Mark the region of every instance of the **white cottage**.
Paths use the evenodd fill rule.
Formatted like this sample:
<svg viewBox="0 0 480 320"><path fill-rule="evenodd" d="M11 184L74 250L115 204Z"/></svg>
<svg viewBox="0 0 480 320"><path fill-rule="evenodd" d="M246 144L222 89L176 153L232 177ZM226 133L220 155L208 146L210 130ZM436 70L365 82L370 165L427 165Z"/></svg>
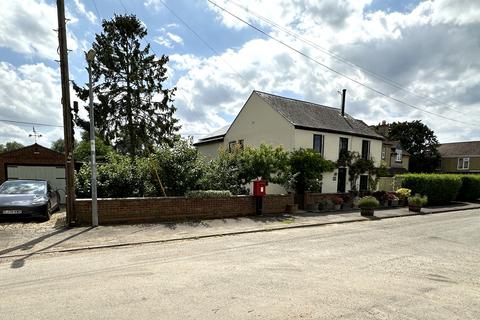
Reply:
<svg viewBox="0 0 480 320"><path fill-rule="evenodd" d="M376 166L380 166L383 137L367 126L363 121L356 119L345 113L342 116L342 110L313 103L257 91L253 91L245 104L231 125L220 129L199 140L194 144L203 155L210 158L215 157L220 147L228 148L236 144L245 145L256 147L263 143L275 146L282 145L287 151L301 148L311 148L322 154L326 160L337 161L341 150L355 151L365 158L372 159ZM345 192L351 188L348 184L347 168L339 168L332 172L323 174L323 193ZM368 177L363 175L359 180L358 190L366 189ZM280 193L285 191L279 186L269 186L268 193Z"/></svg>

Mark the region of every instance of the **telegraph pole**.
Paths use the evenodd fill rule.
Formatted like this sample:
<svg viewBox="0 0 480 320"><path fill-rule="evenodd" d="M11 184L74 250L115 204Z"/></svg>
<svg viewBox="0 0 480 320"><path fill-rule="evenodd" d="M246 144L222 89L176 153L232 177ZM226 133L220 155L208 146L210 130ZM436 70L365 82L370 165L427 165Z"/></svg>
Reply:
<svg viewBox="0 0 480 320"><path fill-rule="evenodd" d="M64 134L65 149L66 191L66 218L68 227L76 222L76 218L74 208L75 195L74 182L74 170L73 147L73 127L71 110L70 105L70 89L68 65L68 52L67 45L66 22L65 15L64 0L57 0L58 28L60 62L61 75L62 95Z"/></svg>

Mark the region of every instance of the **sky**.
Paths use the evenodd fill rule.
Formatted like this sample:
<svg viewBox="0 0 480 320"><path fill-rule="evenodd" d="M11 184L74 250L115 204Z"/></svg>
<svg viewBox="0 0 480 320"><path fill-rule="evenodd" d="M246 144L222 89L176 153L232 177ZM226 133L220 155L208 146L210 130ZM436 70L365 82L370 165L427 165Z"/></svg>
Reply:
<svg viewBox="0 0 480 320"><path fill-rule="evenodd" d="M114 14L135 14L147 26L148 34L143 43L151 43L155 55L169 55L167 87L176 87L176 117L180 119L182 135L199 138L221 127L231 123L253 90L257 90L336 107L340 105L339 90L347 89L346 112L371 125L386 122L420 120L434 130L441 142L480 140L480 0L401 1L393 0L212 0L217 4L259 29L262 33L205 0L66 0L70 79L82 84L88 79L84 52L91 47L95 34L101 32L101 20L112 18ZM11 0L0 2L0 143L14 140L27 145L33 143L31 123L36 123L35 130L42 134L37 142L48 147L53 141L63 137L60 78L58 55L56 0ZM6 122L1 120L23 121L30 124Z"/></svg>

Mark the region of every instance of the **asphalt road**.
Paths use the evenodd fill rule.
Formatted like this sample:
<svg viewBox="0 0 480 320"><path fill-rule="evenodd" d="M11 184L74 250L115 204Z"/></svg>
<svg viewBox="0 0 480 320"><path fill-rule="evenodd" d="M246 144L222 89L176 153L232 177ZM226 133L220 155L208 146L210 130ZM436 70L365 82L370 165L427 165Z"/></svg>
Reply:
<svg viewBox="0 0 480 320"><path fill-rule="evenodd" d="M338 319L480 319L480 210L441 214L252 234L161 244L77 252L65 254L33 256L26 259L0 261L0 319Z"/></svg>

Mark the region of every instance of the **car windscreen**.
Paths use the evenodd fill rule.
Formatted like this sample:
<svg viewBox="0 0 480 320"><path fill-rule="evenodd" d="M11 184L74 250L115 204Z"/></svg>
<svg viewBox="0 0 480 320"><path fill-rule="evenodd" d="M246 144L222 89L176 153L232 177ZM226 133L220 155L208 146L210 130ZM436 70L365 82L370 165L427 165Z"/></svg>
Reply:
<svg viewBox="0 0 480 320"><path fill-rule="evenodd" d="M5 181L0 187L0 194L46 194L46 183L42 181Z"/></svg>

